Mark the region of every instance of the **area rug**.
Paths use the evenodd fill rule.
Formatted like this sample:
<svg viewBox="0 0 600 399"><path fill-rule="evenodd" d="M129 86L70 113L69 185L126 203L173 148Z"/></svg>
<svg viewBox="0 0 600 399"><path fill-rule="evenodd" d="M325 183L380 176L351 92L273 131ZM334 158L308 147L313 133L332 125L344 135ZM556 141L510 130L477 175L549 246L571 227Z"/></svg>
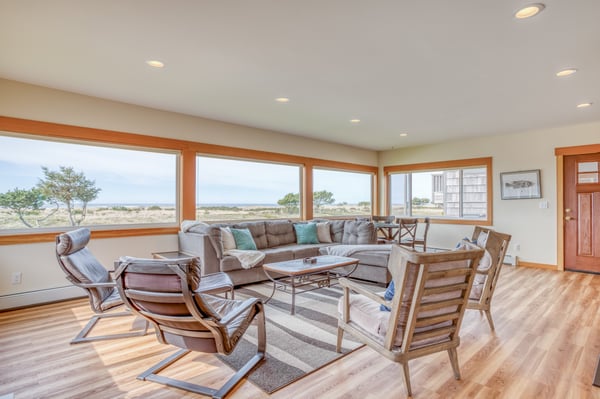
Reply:
<svg viewBox="0 0 600 399"><path fill-rule="evenodd" d="M248 380L267 393L271 393L344 356L363 345L345 334L341 353L336 353L337 327L337 302L342 293L340 287L330 287L296 295L295 315L290 315L291 293L277 291L274 296L265 306L267 343L266 358L248 375ZM221 360L237 371L256 351L256 328L252 326L230 356L220 356ZM244 299L248 297L268 298L272 289L271 283L261 283L236 289L235 293L236 299Z"/></svg>

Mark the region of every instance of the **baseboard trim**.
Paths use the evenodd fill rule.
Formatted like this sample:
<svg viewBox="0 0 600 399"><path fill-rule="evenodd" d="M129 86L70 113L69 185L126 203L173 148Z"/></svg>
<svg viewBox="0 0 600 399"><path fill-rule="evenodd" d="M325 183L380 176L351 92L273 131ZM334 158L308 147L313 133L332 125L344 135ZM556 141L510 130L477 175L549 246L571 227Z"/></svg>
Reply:
<svg viewBox="0 0 600 399"><path fill-rule="evenodd" d="M76 298L85 297L86 293L81 288L74 286L67 286L49 289L33 291L15 294L0 296L0 311L20 308Z"/></svg>
<svg viewBox="0 0 600 399"><path fill-rule="evenodd" d="M521 261L521 260L517 258L517 266L520 267L536 268L557 271L559 266L555 265L543 264L539 263L527 262Z"/></svg>

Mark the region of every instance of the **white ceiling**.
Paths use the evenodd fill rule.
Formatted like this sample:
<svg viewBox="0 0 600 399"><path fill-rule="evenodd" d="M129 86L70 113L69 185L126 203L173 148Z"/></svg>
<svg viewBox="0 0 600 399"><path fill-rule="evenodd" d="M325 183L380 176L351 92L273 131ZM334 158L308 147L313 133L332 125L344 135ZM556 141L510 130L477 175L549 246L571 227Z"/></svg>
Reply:
<svg viewBox="0 0 600 399"><path fill-rule="evenodd" d="M340 143L375 150L382 150L468 137L506 133L600 120L600 0L545 0L545 11L530 20L515 20L513 13L528 2L513 0L395 0L389 1L345 0L213 0L209 1L191 0L0 0L0 77L98 97ZM565 67L578 67L579 73L559 80L554 73ZM152 69L144 62L155 58L167 64L163 70ZM285 105L273 100L281 95L292 99ZM577 103L594 102L592 107L578 110ZM359 124L350 124L352 117L361 119Z"/></svg>

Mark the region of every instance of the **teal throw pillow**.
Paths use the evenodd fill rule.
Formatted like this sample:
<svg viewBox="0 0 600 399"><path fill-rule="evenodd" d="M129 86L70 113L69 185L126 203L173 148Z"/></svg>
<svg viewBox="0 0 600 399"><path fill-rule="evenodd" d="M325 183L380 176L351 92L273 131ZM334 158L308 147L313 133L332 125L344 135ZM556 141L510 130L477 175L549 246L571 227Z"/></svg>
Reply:
<svg viewBox="0 0 600 399"><path fill-rule="evenodd" d="M237 249L244 250L258 250L249 229L240 229L230 228L232 234L233 234Z"/></svg>
<svg viewBox="0 0 600 399"><path fill-rule="evenodd" d="M317 232L317 227L316 223L304 223L302 224L294 224L294 228L296 233L297 240L297 244L318 244L319 242Z"/></svg>

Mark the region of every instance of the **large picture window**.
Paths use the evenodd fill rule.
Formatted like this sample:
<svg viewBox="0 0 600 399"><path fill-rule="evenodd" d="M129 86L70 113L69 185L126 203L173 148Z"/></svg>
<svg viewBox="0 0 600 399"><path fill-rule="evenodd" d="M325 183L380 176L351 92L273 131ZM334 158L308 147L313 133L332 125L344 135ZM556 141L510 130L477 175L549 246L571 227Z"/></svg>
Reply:
<svg viewBox="0 0 600 399"><path fill-rule="evenodd" d="M389 213L401 217L402 216L430 217L440 219L486 221L491 219L490 211L491 197L491 159L482 159L453 161L431 164L405 165L394 167L386 167L389 185Z"/></svg>
<svg viewBox="0 0 600 399"><path fill-rule="evenodd" d="M313 170L313 213L314 217L342 217L371 215L372 203L372 174L368 173L353 172L315 168Z"/></svg>
<svg viewBox="0 0 600 399"><path fill-rule="evenodd" d="M197 220L208 221L243 220L293 218L300 218L300 166L264 162L202 156L197 156Z"/></svg>
<svg viewBox="0 0 600 399"><path fill-rule="evenodd" d="M31 231L70 226L177 224L177 154L156 151L134 150L104 146L60 142L0 134L0 228L4 230L22 230Z"/></svg>

